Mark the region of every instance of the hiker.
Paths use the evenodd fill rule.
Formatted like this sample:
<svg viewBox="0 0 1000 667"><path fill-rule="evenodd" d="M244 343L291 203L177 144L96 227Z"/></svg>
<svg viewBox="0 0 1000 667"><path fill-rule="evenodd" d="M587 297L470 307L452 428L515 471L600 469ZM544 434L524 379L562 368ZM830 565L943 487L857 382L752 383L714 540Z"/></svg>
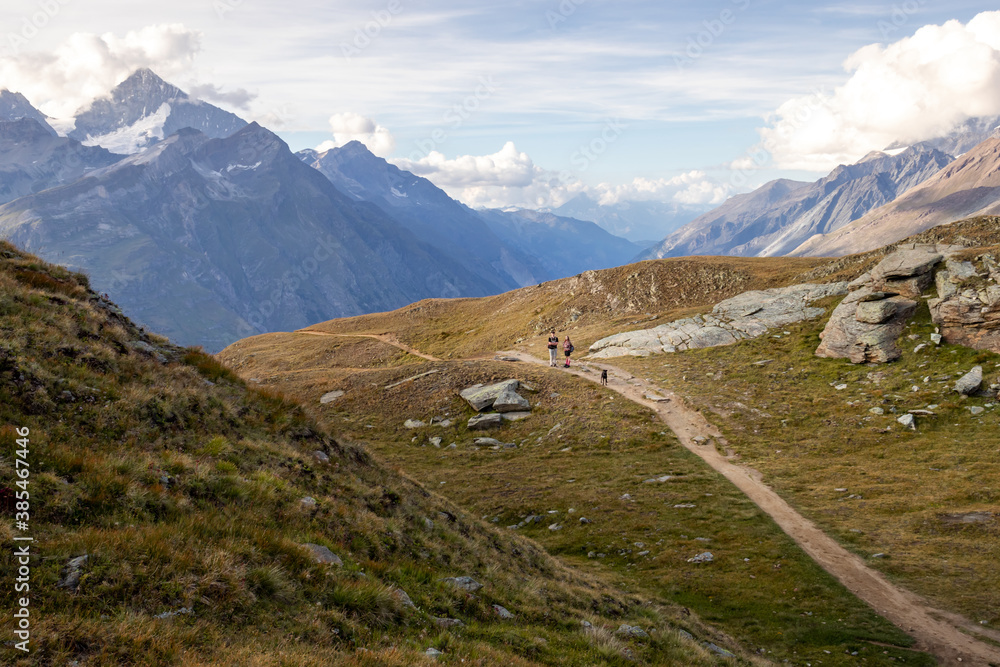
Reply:
<svg viewBox="0 0 1000 667"><path fill-rule="evenodd" d="M570 365L570 356L575 349L568 335L567 335L564 341L563 346L565 357L565 362L564 367L569 369Z"/></svg>
<svg viewBox="0 0 1000 667"><path fill-rule="evenodd" d="M550 367L557 367L557 352L560 340L556 335L554 328L550 333L548 340L548 349L549 353Z"/></svg>

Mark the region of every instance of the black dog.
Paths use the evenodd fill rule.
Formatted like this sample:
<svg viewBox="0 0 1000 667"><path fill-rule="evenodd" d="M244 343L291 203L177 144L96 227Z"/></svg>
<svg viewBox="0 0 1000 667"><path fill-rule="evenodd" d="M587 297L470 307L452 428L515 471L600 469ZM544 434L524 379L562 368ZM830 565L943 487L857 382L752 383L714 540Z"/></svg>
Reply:
<svg viewBox="0 0 1000 667"><path fill-rule="evenodd" d="M608 382L608 371L604 368L601 373L601 383L603 386L607 386Z"/></svg>

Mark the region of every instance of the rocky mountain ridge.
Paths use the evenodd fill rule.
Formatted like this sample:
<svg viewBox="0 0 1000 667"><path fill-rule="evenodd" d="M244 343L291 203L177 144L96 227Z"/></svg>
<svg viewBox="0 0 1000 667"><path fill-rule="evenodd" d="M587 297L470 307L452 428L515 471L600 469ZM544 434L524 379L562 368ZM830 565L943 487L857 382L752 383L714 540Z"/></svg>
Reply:
<svg viewBox="0 0 1000 667"><path fill-rule="evenodd" d="M73 139L60 137L32 118L26 116L15 120L0 120L0 204L31 194L70 183L95 170L115 163L120 158L102 148L85 146Z"/></svg>
<svg viewBox="0 0 1000 667"><path fill-rule="evenodd" d="M352 314L401 306L427 296L485 295L492 290L443 253L427 245L372 204L349 200L317 171L300 162L277 136L253 123L228 138L215 140L195 130L185 129L142 152L92 172L72 184L20 198L0 208L0 233L15 243L88 271L97 287L110 293L145 324L179 341L219 349L237 338L268 330L298 328L335 313Z"/></svg>
<svg viewBox="0 0 1000 667"><path fill-rule="evenodd" d="M658 258L691 255L779 256L788 254L814 235L835 231L856 220L875 208L892 201L932 176L952 161L950 156L934 148L918 145L893 155L875 153L852 165L841 165L827 176L814 183L808 184L784 180L773 181L746 195L735 196L718 208L690 222L645 254L642 258Z"/></svg>
<svg viewBox="0 0 1000 667"><path fill-rule="evenodd" d="M979 215L989 215L1000 212L1000 138L990 138L977 145L919 185L891 202L871 211L861 218L831 233L812 237L789 253L794 256L837 256L869 250L936 226Z"/></svg>

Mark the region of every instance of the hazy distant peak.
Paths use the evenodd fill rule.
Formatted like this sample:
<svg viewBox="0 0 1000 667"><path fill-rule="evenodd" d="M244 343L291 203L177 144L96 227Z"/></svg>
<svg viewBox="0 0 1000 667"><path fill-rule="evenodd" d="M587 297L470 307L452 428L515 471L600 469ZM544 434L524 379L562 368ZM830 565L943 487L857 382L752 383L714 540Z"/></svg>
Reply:
<svg viewBox="0 0 1000 667"><path fill-rule="evenodd" d="M57 134L47 121L47 117L37 109L20 93L5 89L0 91L0 120L14 121L23 118L27 118L35 121L49 133L53 135Z"/></svg>

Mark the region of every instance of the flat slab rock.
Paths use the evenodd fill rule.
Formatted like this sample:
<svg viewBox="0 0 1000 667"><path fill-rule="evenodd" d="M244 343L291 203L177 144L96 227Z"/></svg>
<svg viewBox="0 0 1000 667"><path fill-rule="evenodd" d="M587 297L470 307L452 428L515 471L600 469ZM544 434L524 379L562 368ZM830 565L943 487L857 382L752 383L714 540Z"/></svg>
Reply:
<svg viewBox="0 0 1000 667"><path fill-rule="evenodd" d="M597 341L589 348L592 358L605 358L663 353L727 345L741 340L758 337L773 329L821 316L826 310L809 305L825 297L847 294L847 282L827 284L805 284L782 288L747 292L721 302L714 307L712 313L679 320L652 328L618 334Z"/></svg>
<svg viewBox="0 0 1000 667"><path fill-rule="evenodd" d="M485 430L491 428L502 426L504 420L502 414L493 413L488 414L484 414L473 417L468 421L468 430Z"/></svg>

